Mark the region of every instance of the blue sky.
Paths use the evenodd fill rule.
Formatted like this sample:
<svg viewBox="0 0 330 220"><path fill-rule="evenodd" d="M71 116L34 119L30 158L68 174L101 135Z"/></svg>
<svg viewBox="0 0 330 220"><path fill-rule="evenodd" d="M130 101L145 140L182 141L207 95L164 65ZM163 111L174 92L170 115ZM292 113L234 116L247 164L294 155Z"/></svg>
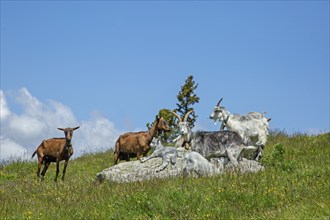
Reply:
<svg viewBox="0 0 330 220"><path fill-rule="evenodd" d="M85 125L76 132L76 141L82 151L89 151L82 146L109 148L121 132L141 130L147 130L145 124L152 121L161 108L175 109L177 101L176 96L188 75L193 75L198 87L196 91L201 101L194 106L197 115L196 128L206 130L219 130L208 117L219 98L224 97L222 104L232 113L246 113L252 111L266 111L271 118L270 127L291 133L329 131L329 1L206 1L136 1L1 1L1 127L2 153L11 148L25 150L30 154L42 139L62 135L55 127Z"/></svg>

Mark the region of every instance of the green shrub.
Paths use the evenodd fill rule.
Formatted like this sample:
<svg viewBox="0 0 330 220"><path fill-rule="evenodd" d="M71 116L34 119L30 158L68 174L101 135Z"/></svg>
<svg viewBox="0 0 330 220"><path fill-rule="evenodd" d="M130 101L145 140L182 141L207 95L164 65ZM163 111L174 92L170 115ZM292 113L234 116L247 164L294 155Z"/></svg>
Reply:
<svg viewBox="0 0 330 220"><path fill-rule="evenodd" d="M296 170L297 165L296 161L292 160L289 160L286 156L286 152L283 144L282 144L279 143L274 146L272 151L269 154L262 158L262 165L263 163L266 167L270 168L270 167L274 169L289 172L294 172L295 168Z"/></svg>

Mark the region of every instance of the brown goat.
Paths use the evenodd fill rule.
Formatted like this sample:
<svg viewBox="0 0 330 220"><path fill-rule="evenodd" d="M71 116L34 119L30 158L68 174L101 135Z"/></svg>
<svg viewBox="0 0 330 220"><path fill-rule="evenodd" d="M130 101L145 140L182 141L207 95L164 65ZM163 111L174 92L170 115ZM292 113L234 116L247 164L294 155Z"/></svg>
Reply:
<svg viewBox="0 0 330 220"><path fill-rule="evenodd" d="M80 127L73 128L57 128L65 132L65 138L55 138L44 140L42 142L38 147L34 153L33 152L32 159L37 153L38 159L38 166L37 175L40 179L40 172L42 164L44 164L44 167L42 171L41 175L42 180L44 180L44 176L51 162L56 162L56 175L55 180L56 182L59 172L59 165L60 161L65 160L63 171L62 180L64 181L65 174L67 165L70 158L73 154L73 150L71 142L73 135L73 131Z"/></svg>
<svg viewBox="0 0 330 220"><path fill-rule="evenodd" d="M152 127L149 131L142 132L131 132L125 133L120 136L116 142L114 154L114 164L117 164L118 160L125 158L128 162L131 157L136 155L137 159L139 159L143 156L147 156L148 153L151 148L150 144L153 138L159 130L170 131L168 124L164 118L158 116Z"/></svg>

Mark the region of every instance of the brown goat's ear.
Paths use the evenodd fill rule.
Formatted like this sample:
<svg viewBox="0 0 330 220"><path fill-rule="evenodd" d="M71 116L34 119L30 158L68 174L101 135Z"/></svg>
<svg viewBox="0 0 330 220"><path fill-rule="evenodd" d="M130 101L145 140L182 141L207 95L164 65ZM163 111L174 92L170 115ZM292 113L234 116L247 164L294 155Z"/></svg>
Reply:
<svg viewBox="0 0 330 220"><path fill-rule="evenodd" d="M268 120L267 118L267 122L268 122L272 119L270 117Z"/></svg>
<svg viewBox="0 0 330 220"><path fill-rule="evenodd" d="M64 131L64 128L58 128L56 129Z"/></svg>
<svg viewBox="0 0 330 220"><path fill-rule="evenodd" d="M81 127L79 126L74 128L71 130L75 130Z"/></svg>

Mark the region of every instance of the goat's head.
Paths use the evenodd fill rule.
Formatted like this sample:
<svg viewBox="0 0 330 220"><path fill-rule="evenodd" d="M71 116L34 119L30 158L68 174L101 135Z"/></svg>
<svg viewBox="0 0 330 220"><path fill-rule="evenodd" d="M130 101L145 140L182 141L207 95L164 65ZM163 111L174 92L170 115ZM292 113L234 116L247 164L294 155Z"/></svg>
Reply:
<svg viewBox="0 0 330 220"><path fill-rule="evenodd" d="M265 116L266 112L263 112L262 115L262 120L264 124L264 125L268 131L269 129L269 125L268 122L272 119L270 118L267 119Z"/></svg>
<svg viewBox="0 0 330 220"><path fill-rule="evenodd" d="M64 131L65 135L65 139L68 141L72 141L71 140L73 136L73 131L79 128L79 125L78 127L72 128L57 128L60 130Z"/></svg>
<svg viewBox="0 0 330 220"><path fill-rule="evenodd" d="M161 146L161 142L160 138L153 138L150 144L151 149L152 148L157 148L160 144Z"/></svg>
<svg viewBox="0 0 330 220"><path fill-rule="evenodd" d="M179 125L179 130L181 135L185 135L185 134L189 133L190 129L189 126L189 122L188 124L187 120L189 116L193 111L194 110L191 110L187 112L182 121L181 117L179 115L172 111L173 114L178 118L179 122L178 127Z"/></svg>
<svg viewBox="0 0 330 220"><path fill-rule="evenodd" d="M213 112L210 115L210 119L214 120L214 124L215 123L219 120L224 120L224 117L223 113L225 110L226 109L222 106L220 106L220 104L223 98L222 97L214 108Z"/></svg>
<svg viewBox="0 0 330 220"><path fill-rule="evenodd" d="M158 130L162 130L166 132L169 132L171 129L168 124L166 120L162 117L157 117L157 123L158 121L157 128Z"/></svg>

